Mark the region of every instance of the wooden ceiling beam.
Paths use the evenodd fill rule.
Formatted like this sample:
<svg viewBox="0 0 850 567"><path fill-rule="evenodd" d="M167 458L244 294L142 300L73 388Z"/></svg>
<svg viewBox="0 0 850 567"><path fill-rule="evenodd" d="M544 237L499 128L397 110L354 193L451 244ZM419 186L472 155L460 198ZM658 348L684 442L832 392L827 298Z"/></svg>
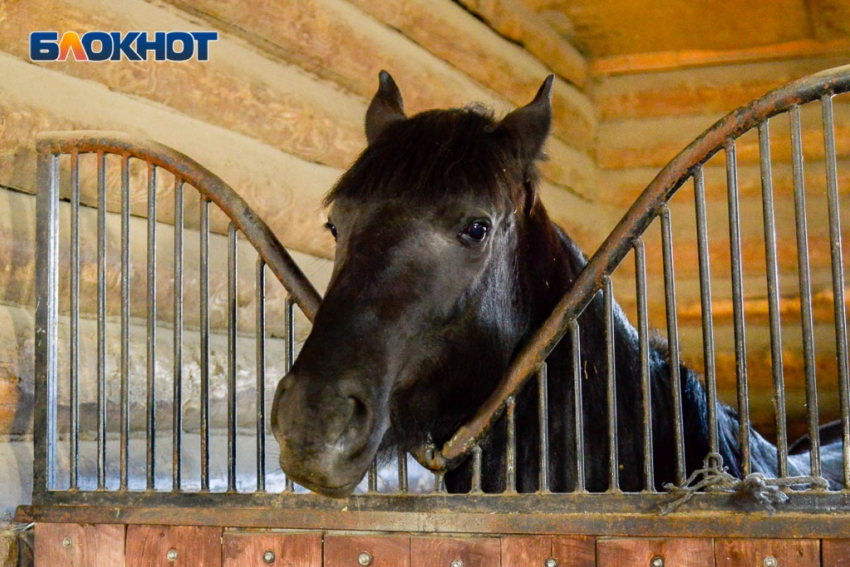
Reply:
<svg viewBox="0 0 850 567"><path fill-rule="evenodd" d="M599 58L590 61L590 73L595 76L620 75L673 70L677 69L756 62L760 61L777 60L850 53L850 39L839 39L825 42L814 40L803 40L757 47L726 50L695 50L673 51L630 54Z"/></svg>

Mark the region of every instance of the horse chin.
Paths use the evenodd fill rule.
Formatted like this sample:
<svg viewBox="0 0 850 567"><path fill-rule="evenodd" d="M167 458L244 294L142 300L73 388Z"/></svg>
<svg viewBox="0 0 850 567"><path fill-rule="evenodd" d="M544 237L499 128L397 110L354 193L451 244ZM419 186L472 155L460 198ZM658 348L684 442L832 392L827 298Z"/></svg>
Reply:
<svg viewBox="0 0 850 567"><path fill-rule="evenodd" d="M362 476L355 481L339 486L330 486L315 482L293 475L286 475L295 483L313 492L326 497L342 499L351 495L359 483Z"/></svg>

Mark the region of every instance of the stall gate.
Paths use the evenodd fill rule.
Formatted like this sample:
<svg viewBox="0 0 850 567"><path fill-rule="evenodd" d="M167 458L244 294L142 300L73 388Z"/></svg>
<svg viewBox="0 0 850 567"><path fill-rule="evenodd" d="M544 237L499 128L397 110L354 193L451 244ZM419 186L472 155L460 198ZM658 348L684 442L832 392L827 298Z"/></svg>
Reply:
<svg viewBox="0 0 850 567"><path fill-rule="evenodd" d="M20 507L16 520L35 523L35 561L44 566L74 565L384 565L699 566L850 566L850 395L837 146L844 156L850 140L835 135L833 98L850 90L850 66L799 80L729 114L693 142L658 174L615 228L479 412L444 447L424 447L390 465L374 463L357 494L342 501L320 497L290 483L276 465L265 422L270 392L295 356L300 338L321 298L266 224L218 177L189 158L161 145L103 132L44 134L38 141L36 367L33 505ZM661 493L654 487L651 457L641 464L645 487L640 493L623 493L617 485L617 458L611 459L611 486L603 493L588 493L581 483L570 493L553 493L542 474L538 493L518 494L509 483L505 494L482 494L479 442L502 413L513 430L513 398L528 381L546 392L545 359L560 339L580 342L576 319L597 293L603 293L609 321L613 318L613 285L629 253L635 265L622 270L633 284L642 368L648 368L649 322L647 263L658 258L663 301L662 330L668 342L671 367L678 370L680 355L671 198L692 180L701 305L703 363L711 450L717 452L717 391L704 165L717 154L725 158L740 437L745 479L727 477L709 454L702 475L685 478L682 406L675 409L677 486ZM765 261L779 473L776 480L749 473L749 411L737 160L738 140L752 130L758 142L741 142L741 151L756 154L760 163ZM823 158L828 214L835 350L843 460L843 483L831 489L821 475L818 407L804 157ZM791 449L810 453L810 475L789 478L782 347L789 316L782 320L772 171L771 150L791 156L800 298L799 328L805 356L805 386L810 443ZM472 492L448 495L441 475L468 457L473 460ZM821 118L823 142L802 135L801 119ZM650 405L643 395L644 447L652 447ZM577 435L572 457L584 471L583 435ZM608 342L608 386L615 388L614 349ZM554 411L540 395L541 429ZM508 434L507 467L514 466L516 446ZM130 246L133 231L147 236L142 250ZM575 387L581 398L580 360L574 360ZM144 360L142 377L130 371L137 361ZM542 442L540 462L548 463L549 447ZM673 379L673 399L680 402L679 381ZM649 389L648 369L643 374L644 393ZM783 139L770 135L775 123Z"/></svg>

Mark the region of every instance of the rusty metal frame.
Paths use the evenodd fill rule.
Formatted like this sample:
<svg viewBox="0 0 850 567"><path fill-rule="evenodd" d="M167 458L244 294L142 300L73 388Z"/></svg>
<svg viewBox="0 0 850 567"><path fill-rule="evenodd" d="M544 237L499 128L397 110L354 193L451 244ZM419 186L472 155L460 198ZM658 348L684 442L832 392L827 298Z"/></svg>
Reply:
<svg viewBox="0 0 850 567"><path fill-rule="evenodd" d="M463 461L486 434L504 410L507 400L518 393L563 338L572 323L581 313L630 251L635 240L641 236L655 219L663 214L667 203L695 170L724 148L728 140L733 140L774 116L787 111L792 107L850 91L850 64L809 76L779 88L723 117L690 144L663 168L642 193L596 252L570 289L554 309L552 314L516 356L510 368L490 397L473 417L463 425L441 448L423 447L414 454L424 467L437 471L450 470Z"/></svg>
<svg viewBox="0 0 850 567"><path fill-rule="evenodd" d="M427 495L366 493L341 500L291 492L291 484L284 493L246 492L129 491L123 481L121 490L52 490L48 455L56 435L56 301L38 301L36 311L35 451L33 505L18 508L17 521L172 524L336 530L363 530L450 533L549 533L677 536L808 537L845 537L850 501L849 492L789 492L789 500L774 514L752 507L731 494L698 494L686 508L665 516L659 513L671 496L653 493L483 494L448 495L443 492ZM461 462L475 447L508 403L532 375L546 376L540 366L570 328L576 329L575 320L593 296L609 282L610 276L657 216L665 223L666 203L702 164L740 135L793 106L850 91L850 66L821 73L782 87L726 116L691 144L660 172L614 229L532 341L520 353L494 394L476 415L440 449L424 448L415 455L424 465L440 474ZM96 132L43 135L38 142L38 189L51 205L38 210L37 226L38 242L37 297L55 299L57 262L58 154L112 153L145 161L169 171L221 208L232 220L236 228L246 236L310 320L321 299L268 228L238 195L216 176L186 156L156 143L129 139L126 135Z"/></svg>

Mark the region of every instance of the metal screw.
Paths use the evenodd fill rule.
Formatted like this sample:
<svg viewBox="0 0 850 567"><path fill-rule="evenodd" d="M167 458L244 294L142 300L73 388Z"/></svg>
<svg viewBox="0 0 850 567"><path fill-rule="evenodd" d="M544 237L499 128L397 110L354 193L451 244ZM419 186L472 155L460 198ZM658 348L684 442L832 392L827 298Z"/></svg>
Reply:
<svg viewBox="0 0 850 567"><path fill-rule="evenodd" d="M365 551L360 553L358 557L358 561L359 565L366 567L372 564L373 559L370 553Z"/></svg>
<svg viewBox="0 0 850 567"><path fill-rule="evenodd" d="M764 558L763 563L764 567L777 567L778 565L778 561L775 557L771 556L768 556Z"/></svg>
<svg viewBox="0 0 850 567"><path fill-rule="evenodd" d="M263 561L268 564L274 563L275 559L275 555L273 551L271 550L266 550L263 555Z"/></svg>
<svg viewBox="0 0 850 567"><path fill-rule="evenodd" d="M65 537L62 542L63 547L67 547L71 546L72 542L70 538L66 537Z"/></svg>
<svg viewBox="0 0 850 567"><path fill-rule="evenodd" d="M559 566L555 558L551 557L547 559L546 558L545 564L544 562L545 567L555 567Z"/></svg>
<svg viewBox="0 0 850 567"><path fill-rule="evenodd" d="M451 567L463 567L463 561L460 559L456 559L451 562Z"/></svg>
<svg viewBox="0 0 850 567"><path fill-rule="evenodd" d="M167 551L166 557L169 562L173 562L177 560L178 557L178 553L176 549L172 548Z"/></svg>
<svg viewBox="0 0 850 567"><path fill-rule="evenodd" d="M650 565L652 567L664 567L664 560L661 556L656 556L651 560Z"/></svg>

